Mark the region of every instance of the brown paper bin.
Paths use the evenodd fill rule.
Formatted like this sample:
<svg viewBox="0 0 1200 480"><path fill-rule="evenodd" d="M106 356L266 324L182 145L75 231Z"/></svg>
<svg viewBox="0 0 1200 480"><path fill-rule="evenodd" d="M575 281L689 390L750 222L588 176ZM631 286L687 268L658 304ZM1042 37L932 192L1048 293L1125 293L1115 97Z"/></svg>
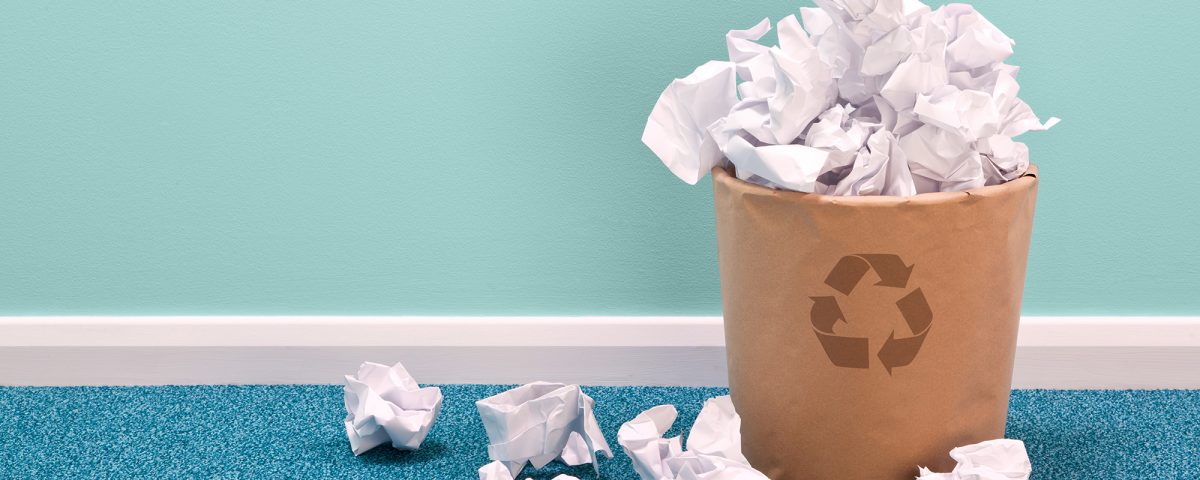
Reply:
<svg viewBox="0 0 1200 480"><path fill-rule="evenodd" d="M839 197L777 191L743 182L719 167L712 172L731 397L741 418L743 450L751 464L772 479L912 479L919 465L947 472L955 465L947 454L951 448L1004 436L1023 286L1037 189L1035 166L1025 176L1004 184L960 192L941 192L908 197Z"/></svg>

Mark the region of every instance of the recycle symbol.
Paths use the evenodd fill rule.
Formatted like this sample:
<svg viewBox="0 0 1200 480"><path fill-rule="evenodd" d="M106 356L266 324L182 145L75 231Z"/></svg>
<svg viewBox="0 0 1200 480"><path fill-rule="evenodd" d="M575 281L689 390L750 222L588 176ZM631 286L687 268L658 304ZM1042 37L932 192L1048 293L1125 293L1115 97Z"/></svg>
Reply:
<svg viewBox="0 0 1200 480"><path fill-rule="evenodd" d="M840 336L833 333L833 327L839 321L849 324L842 311L837 296L810 296L814 302L811 312L811 321L813 329L829 359L835 366L851 368L869 368L870 358L869 339L865 337ZM895 303L912 336L897 336L895 329L875 354L890 376L893 368L907 366L915 359L930 328L934 316L920 288L915 288ZM873 270L881 277L876 286L905 289L912 271L915 265L906 265L899 256L891 254L856 254L842 257L825 279L825 284L848 298L868 270Z"/></svg>

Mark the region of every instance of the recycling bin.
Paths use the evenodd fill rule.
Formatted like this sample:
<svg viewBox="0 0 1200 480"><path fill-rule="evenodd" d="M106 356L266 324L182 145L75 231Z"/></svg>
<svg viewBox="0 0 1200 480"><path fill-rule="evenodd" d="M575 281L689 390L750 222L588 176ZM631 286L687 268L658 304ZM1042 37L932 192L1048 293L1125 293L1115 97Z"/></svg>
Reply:
<svg viewBox="0 0 1200 480"><path fill-rule="evenodd" d="M774 480L817 479L913 479L920 466L947 472L956 464L947 454L952 448L1004 436L1027 259L1037 191L1037 170L1032 165L1025 175L1007 183L960 192L936 192L907 197L840 197L774 190L739 180L720 166L712 171L731 398L741 418L743 452L753 466Z"/></svg>

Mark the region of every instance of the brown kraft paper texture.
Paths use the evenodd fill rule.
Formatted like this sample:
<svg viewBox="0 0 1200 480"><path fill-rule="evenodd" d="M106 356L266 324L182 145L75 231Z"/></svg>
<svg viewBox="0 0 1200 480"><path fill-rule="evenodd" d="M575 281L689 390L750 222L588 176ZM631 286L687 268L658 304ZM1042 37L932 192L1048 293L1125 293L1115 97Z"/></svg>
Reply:
<svg viewBox="0 0 1200 480"><path fill-rule="evenodd" d="M960 192L938 192L909 197L839 197L773 190L740 181L722 168L712 170L731 397L741 418L743 450L751 465L773 479L912 479L919 465L946 472L955 466L947 452L952 448L1004 436L1020 309L1037 189L1036 166L1024 176L1004 184Z"/></svg>

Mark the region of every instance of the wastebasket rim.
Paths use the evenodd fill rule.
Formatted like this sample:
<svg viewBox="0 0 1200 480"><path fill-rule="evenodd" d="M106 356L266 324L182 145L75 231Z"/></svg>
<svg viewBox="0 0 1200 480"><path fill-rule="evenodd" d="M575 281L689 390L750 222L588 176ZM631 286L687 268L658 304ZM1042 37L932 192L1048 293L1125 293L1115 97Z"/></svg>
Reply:
<svg viewBox="0 0 1200 480"><path fill-rule="evenodd" d="M777 190L743 181L721 166L714 167L712 173L714 185L720 183L726 188L750 195L772 196L798 203L834 204L887 207L902 204L935 204L950 203L974 197L998 197L1033 188L1037 184L1038 170L1036 165L1030 164L1025 173L1020 177L1002 184L987 186L956 192L933 192L904 197L898 196L839 196L783 190Z"/></svg>

